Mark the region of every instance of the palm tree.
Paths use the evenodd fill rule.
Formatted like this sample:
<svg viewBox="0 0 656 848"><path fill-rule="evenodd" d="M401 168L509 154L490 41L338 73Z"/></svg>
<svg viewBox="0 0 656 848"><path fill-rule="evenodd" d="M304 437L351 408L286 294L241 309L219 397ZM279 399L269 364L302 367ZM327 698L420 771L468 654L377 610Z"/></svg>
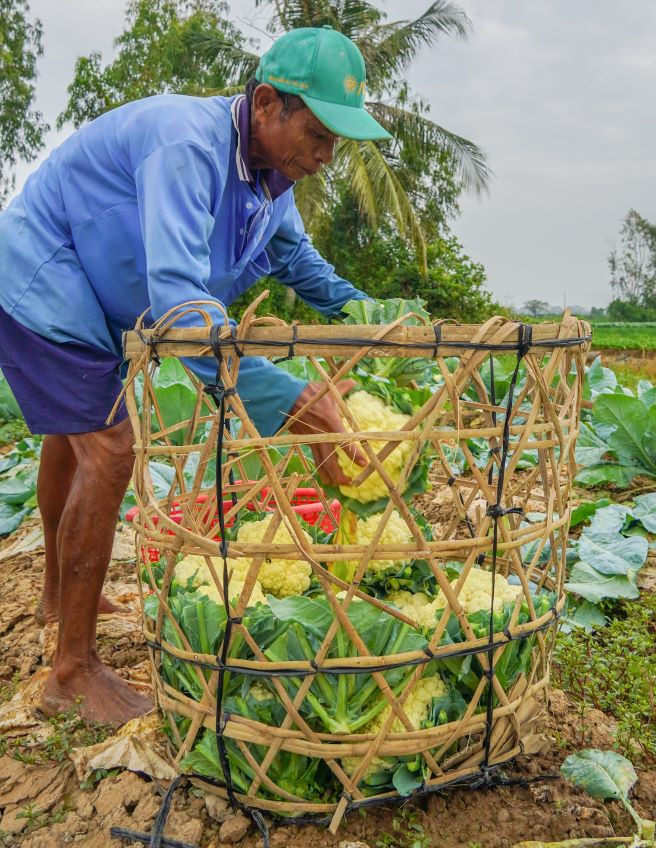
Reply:
<svg viewBox="0 0 656 848"><path fill-rule="evenodd" d="M387 22L384 12L364 0L257 0L258 4L271 6L272 16L268 29L272 36L303 26L319 27L328 24L353 40L361 50L366 64L368 89L372 98L366 106L394 138L391 142L358 142L342 138L338 144L334 162L330 169L300 182L296 188L296 201L307 228L311 232L335 191L337 181L346 180L354 199L374 231L383 220L393 218L401 235L414 241L420 265L425 268L426 258L424 231L421 220L421 199L428 172L426 165L446 157L461 188L479 194L486 190L490 176L484 153L474 143L443 128L426 117L421 103L410 99L403 79L404 73L422 48L432 46L441 35L467 36L471 24L463 9L446 0L436 0L416 20ZM254 73L260 57L216 34L203 34L195 40L195 48L216 59L232 82L231 91L239 90ZM408 151L413 151L414 168L408 165Z"/></svg>

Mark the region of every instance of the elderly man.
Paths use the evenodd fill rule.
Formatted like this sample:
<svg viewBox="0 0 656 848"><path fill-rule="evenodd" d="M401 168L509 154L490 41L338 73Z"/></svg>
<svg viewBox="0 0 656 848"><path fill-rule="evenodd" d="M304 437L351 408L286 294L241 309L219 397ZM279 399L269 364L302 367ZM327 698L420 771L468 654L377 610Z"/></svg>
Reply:
<svg viewBox="0 0 656 848"><path fill-rule="evenodd" d="M323 315L336 315L347 301L366 296L337 274L310 244L294 202L293 184L331 162L337 138L369 139L389 137L364 108L365 67L360 52L349 39L328 27L297 29L278 39L264 56L244 96L204 98L162 95L131 103L107 113L75 133L49 156L0 218L0 367L11 385L32 431L45 435L37 490L46 541L46 584L36 613L40 623L59 619L59 636L53 667L43 692L42 707L47 715L69 708L81 697L81 712L89 721L124 722L152 706L102 663L96 649L96 615L116 609L101 593L110 555L116 520L133 465L132 432L123 408L110 427L104 422L120 390L121 334L148 307L155 320L171 308L189 300L212 300L227 306L264 274L273 274ZM246 357L240 367L239 391L262 435L273 434L317 390L262 359ZM341 423L334 401L325 395L306 416L290 425L296 432L341 431ZM324 480L346 482L328 446L318 445L314 452ZM189 363L208 383L214 376L216 363L205 357ZM352 447L353 459L365 465L365 457Z"/></svg>

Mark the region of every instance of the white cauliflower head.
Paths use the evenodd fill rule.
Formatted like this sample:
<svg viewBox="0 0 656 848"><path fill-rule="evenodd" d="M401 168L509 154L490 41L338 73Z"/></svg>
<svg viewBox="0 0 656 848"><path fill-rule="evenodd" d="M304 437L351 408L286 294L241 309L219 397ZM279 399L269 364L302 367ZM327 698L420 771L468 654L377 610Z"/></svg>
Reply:
<svg viewBox="0 0 656 848"><path fill-rule="evenodd" d="M380 545L399 543L405 544L413 541L412 535L405 521L395 509L390 513L378 543ZM359 518L354 522L355 538L353 538L352 530L347 527L346 532L350 539L343 538L343 541L360 545L366 545L370 544L378 528L381 518L381 514L375 514L364 518ZM367 565L366 571L377 574L391 568L398 570L406 563L407 559L388 560L382 559L371 559ZM354 572L357 567L358 560L348 561L349 566Z"/></svg>
<svg viewBox="0 0 656 848"><path fill-rule="evenodd" d="M194 588L200 593L205 595L216 603L223 604L223 600L209 568L204 557L195 555L189 555L175 565L175 578L182 583L187 583L190 579ZM235 604L242 592L245 580L237 578L233 575L229 580L228 586L231 603ZM267 603L260 581L256 581L250 594L247 606L252 606L258 603ZM218 560L213 560L217 577L222 584L223 570L222 563Z"/></svg>
<svg viewBox="0 0 656 848"><path fill-rule="evenodd" d="M492 572L478 568L472 568L469 572L458 596L459 602L466 614L484 610L489 610L491 605ZM522 591L522 587L518 585L511 585L504 576L497 574L494 583L495 590L494 607L495 612L500 611L506 603L510 602L514 603L517 597ZM451 580L451 586L455 588L458 579ZM446 603L441 592L437 596L442 595L442 604Z"/></svg>
<svg viewBox="0 0 656 848"><path fill-rule="evenodd" d="M391 408L381 398L364 391L357 391L346 397L346 404L356 423L358 431L396 431L402 429L410 417ZM343 485L339 488L344 495L363 503L367 503L389 496L389 489L378 473L374 471L360 486ZM413 449L413 442L406 440L399 443L383 462L383 467L393 482L397 481ZM340 467L351 480L355 478L363 471L362 467L358 465L341 449L337 447L337 456ZM376 440L369 443L377 454L388 442ZM346 431L353 431L347 421L343 423Z"/></svg>
<svg viewBox="0 0 656 848"><path fill-rule="evenodd" d="M266 559L260 565L258 579L264 591L280 598L304 593L310 586L311 566L306 561L298 559ZM239 528L236 538L237 542L261 542L273 517L271 513L259 521L246 522ZM252 560L248 557L229 558L229 565L237 579L244 580ZM281 522L278 527L272 540L271 544L290 544L294 541L286 525ZM312 538L302 527L301 532L309 544L312 544Z"/></svg>
<svg viewBox="0 0 656 848"><path fill-rule="evenodd" d="M438 614L445 606L444 598L439 596L433 598L422 592L411 593L405 590L399 590L388 594L387 601L397 607L404 615L415 620L421 628L433 629L437 626Z"/></svg>
<svg viewBox="0 0 656 848"><path fill-rule="evenodd" d="M414 619L421 628L434 629L437 625L439 614L447 605L447 600L441 588L433 598L422 592L413 593L401 590L388 594L387 600L407 616ZM489 611L491 604L492 573L478 568L472 568L468 574L458 596L459 602L465 614L481 611ZM511 585L504 576L497 574L495 580L494 612L499 612L507 602L514 603L517 597L522 591L521 586ZM449 582L455 591L458 577Z"/></svg>

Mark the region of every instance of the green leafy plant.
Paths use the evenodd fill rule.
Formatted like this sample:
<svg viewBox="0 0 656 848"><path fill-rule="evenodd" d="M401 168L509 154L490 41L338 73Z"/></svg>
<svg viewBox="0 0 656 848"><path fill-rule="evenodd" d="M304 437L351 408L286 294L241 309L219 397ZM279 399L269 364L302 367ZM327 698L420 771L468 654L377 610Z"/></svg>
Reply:
<svg viewBox="0 0 656 848"><path fill-rule="evenodd" d="M620 800L636 823L638 838L653 843L655 832L655 822L641 818L628 799L629 792L638 779L632 763L625 757L615 752L596 749L589 749L569 755L561 766L561 774L575 786L587 792L591 797L606 800Z"/></svg>
<svg viewBox="0 0 656 848"><path fill-rule="evenodd" d="M73 748L94 745L108 738L114 730L112 726L95 723L87 723L80 715L77 706L47 719L46 727L50 732L44 737L42 732L16 740L12 746L7 748L10 755L15 759L29 764L60 763L67 759Z"/></svg>
<svg viewBox="0 0 656 848"><path fill-rule="evenodd" d="M19 527L23 520L36 506L36 487L41 440L37 438L27 438L18 442L12 450L0 459L0 535L10 534Z"/></svg>
<svg viewBox="0 0 656 848"><path fill-rule="evenodd" d="M20 809L20 811L16 813L16 818L25 819L27 831L28 833L36 829L43 827L47 824L48 817L46 812L42 811L33 804L29 803Z"/></svg>
<svg viewBox="0 0 656 848"><path fill-rule="evenodd" d="M403 805L394 816L392 822L392 832L384 832L375 844L377 848L430 848L431 842L429 835L425 833L424 825L421 819L423 814L419 811Z"/></svg>
<svg viewBox="0 0 656 848"><path fill-rule="evenodd" d="M600 611L611 618L608 625L594 633L588 632L583 628L573 628L570 633L560 632L557 639L553 670L555 685L567 691L581 710L581 733L585 732L585 710L592 708L600 710L617 720L616 743L619 750L630 751L647 763L656 762L656 721L654 715L654 681L656 677L656 596L646 593L637 601L616 603L611 607L609 602L603 602Z"/></svg>
<svg viewBox="0 0 656 848"><path fill-rule="evenodd" d="M571 570L565 588L592 603L597 603L605 598L636 598L640 595L636 582L636 574L646 561L648 550L648 540L640 536L628 536L622 533L629 511L624 507L613 505L601 509L595 513L589 526L584 529L578 541L570 543L578 558Z"/></svg>
<svg viewBox="0 0 656 848"><path fill-rule="evenodd" d="M647 391L637 397L622 393L602 393L594 400L591 425L582 424L576 452L577 463L582 467L575 480L582 485L591 486L611 483L621 487L627 487L636 476L656 477L656 450L655 446L656 420L656 407L652 391Z"/></svg>

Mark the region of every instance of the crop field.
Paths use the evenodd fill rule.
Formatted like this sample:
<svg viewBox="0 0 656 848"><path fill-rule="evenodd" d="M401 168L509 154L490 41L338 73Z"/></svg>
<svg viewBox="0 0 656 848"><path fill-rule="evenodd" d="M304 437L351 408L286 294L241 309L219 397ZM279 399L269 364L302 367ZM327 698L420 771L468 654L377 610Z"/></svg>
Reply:
<svg viewBox="0 0 656 848"><path fill-rule="evenodd" d="M647 351L656 350L656 322L635 323L619 322L592 322L593 334L593 349L634 350Z"/></svg>
<svg viewBox="0 0 656 848"><path fill-rule="evenodd" d="M366 807L348 816L336 837L317 824L291 827L289 821L265 816L272 848L543 848L550 846L601 848L614 844L655 848L649 831L656 814L656 734L654 681L656 677L656 452L652 447L651 410L656 404L656 379L642 369L630 374L606 366L619 360L612 351L623 337L643 338L643 350L656 349L656 324L602 324L595 325L594 348L605 352L586 368L581 428L576 453L578 467L567 547L567 605L556 643L551 672L549 705L527 750L502 771L509 785L479 791L465 786L384 806ZM169 779L170 747L159 717L154 713L131 723L129 735L108 725L87 726L74 710L47 721L38 710L38 693L53 661L57 624L39 625L33 616L43 579L45 559L43 532L36 502L36 481L42 437L30 435L5 381L0 379L0 848L55 848L67 844L93 848L122 844L109 836L112 826L143 833L152 829ZM145 578L135 566L134 532L125 517L136 500L130 489L123 504L104 592L123 609L120 615L99 617L98 642L101 659L141 693L152 694L150 660L143 636L140 596ZM256 828L218 796L208 796L184 781L176 793L165 830L168 843L214 848L237 843L243 848L260 848L264 843ZM266 563L258 573L268 600L251 607L266 625L289 609L299 623L314 603L315 614L304 621L313 656L322 637L312 587L291 587L278 598ZM181 560L176 566L181 628L193 619L181 606L191 602L204 639L218 624L218 608L203 584L199 565ZM379 597L401 585L400 600L411 592L429 606L436 592L419 563L364 576L361 586ZM155 388L165 422L180 421L196 398L186 375L165 359L166 379ZM311 706L330 730L332 704L351 699L356 706L340 720L350 731L362 723L364 697L343 673L334 692L316 689ZM413 387L395 371L365 385L392 408L419 403L417 386L429 382L411 359ZM449 698L433 696L421 727L461 715L470 672L462 665L453 672ZM429 467L416 504L423 531L443 526L453 508L429 487ZM500 357L480 373L502 405L512 378L513 358ZM404 778L410 795L424 774L401 759L381 765L375 780ZM154 487L165 496L175 470L159 460L149 467ZM273 702L242 689L229 703L235 713L243 703L252 711ZM471 439L466 447L484 469L491 455L486 441ZM171 685L192 693L196 684L171 664ZM306 790L307 773L289 769L285 776L296 794ZM299 358L283 365L310 380L309 364ZM291 653L296 643L283 630L272 646ZM527 450L519 460L527 476L532 474L537 460ZM488 632L489 621L475 605L471 620ZM406 623L393 638L420 639ZM454 475L466 473L462 455L453 454ZM245 469L250 478L262 473L255 461ZM264 522L248 521L244 525L252 535ZM303 649L302 627L290 627ZM364 692L377 709L378 691ZM371 358L368 373L386 364ZM421 626L435 629L435 612ZM221 769L208 755L206 768ZM187 758L204 754L199 744ZM528 378L520 368L517 385ZM635 341L620 350L641 348Z"/></svg>

